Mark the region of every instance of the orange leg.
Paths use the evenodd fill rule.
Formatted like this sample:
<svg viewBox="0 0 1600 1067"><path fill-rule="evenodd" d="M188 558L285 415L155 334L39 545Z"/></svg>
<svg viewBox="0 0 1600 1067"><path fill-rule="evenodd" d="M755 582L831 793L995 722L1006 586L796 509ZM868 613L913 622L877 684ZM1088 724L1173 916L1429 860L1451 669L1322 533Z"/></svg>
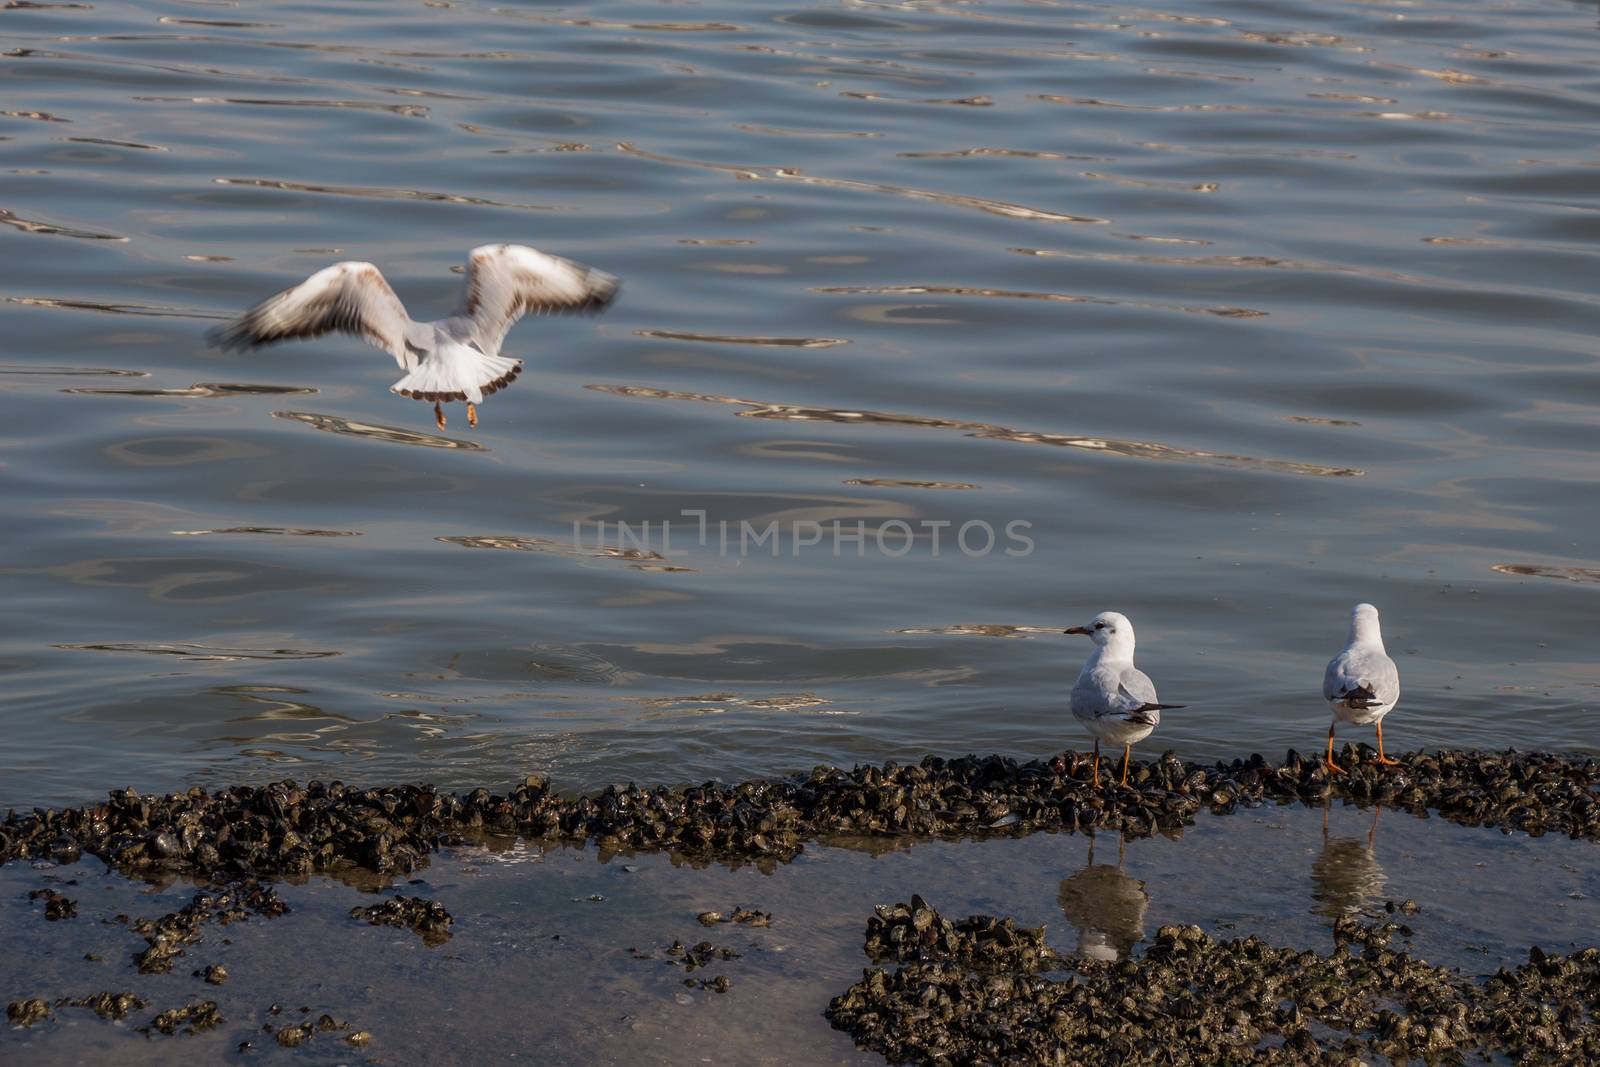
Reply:
<svg viewBox="0 0 1600 1067"><path fill-rule="evenodd" d="M446 418L444 414L440 403L436 402L434 406L434 412L436 419L436 424L438 428L442 430L446 427Z"/></svg>
<svg viewBox="0 0 1600 1067"><path fill-rule="evenodd" d="M1328 735L1328 740L1327 755L1325 761L1325 768L1332 774L1344 774L1348 773L1334 762L1333 757L1334 731L1334 725L1330 724Z"/></svg>
<svg viewBox="0 0 1600 1067"><path fill-rule="evenodd" d="M469 401L466 406L466 409L469 426L474 427L478 426L478 421L476 405Z"/></svg>
<svg viewBox="0 0 1600 1067"><path fill-rule="evenodd" d="M1129 763L1131 756L1131 745L1125 745L1125 754L1122 772L1121 785L1125 788L1128 783L1127 778L1129 767Z"/></svg>
<svg viewBox="0 0 1600 1067"><path fill-rule="evenodd" d="M1378 753L1377 762L1383 765L1392 766L1399 765L1401 761L1386 757L1383 750L1383 738L1381 720L1376 724L1378 747Z"/></svg>
<svg viewBox="0 0 1600 1067"><path fill-rule="evenodd" d="M1098 774L1098 769L1100 757L1100 748L1098 739L1096 739L1095 745L1093 769L1093 782L1096 789L1100 788L1100 780Z"/></svg>

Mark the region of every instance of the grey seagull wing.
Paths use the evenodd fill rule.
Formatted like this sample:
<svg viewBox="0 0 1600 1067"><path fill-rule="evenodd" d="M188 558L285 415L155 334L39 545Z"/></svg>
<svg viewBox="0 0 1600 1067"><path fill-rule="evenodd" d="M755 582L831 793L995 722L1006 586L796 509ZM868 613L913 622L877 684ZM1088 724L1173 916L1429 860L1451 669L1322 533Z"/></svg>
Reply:
<svg viewBox="0 0 1600 1067"><path fill-rule="evenodd" d="M1154 724L1158 721L1151 713L1156 711L1180 708L1182 705L1170 705L1158 703L1154 684L1148 676L1134 668L1129 668L1120 673L1118 686L1119 708L1115 713L1133 722Z"/></svg>
<svg viewBox="0 0 1600 1067"><path fill-rule="evenodd" d="M1141 671L1131 667L1122 671L1119 677L1119 694L1135 707L1155 703L1157 697L1155 687L1150 678Z"/></svg>
<svg viewBox="0 0 1600 1067"><path fill-rule="evenodd" d="M1330 662L1325 673L1323 690L1325 698L1331 702L1342 702L1353 708L1364 709L1371 706L1391 705L1398 700L1399 692L1398 670L1393 660L1384 653L1369 649L1353 648L1343 652Z"/></svg>

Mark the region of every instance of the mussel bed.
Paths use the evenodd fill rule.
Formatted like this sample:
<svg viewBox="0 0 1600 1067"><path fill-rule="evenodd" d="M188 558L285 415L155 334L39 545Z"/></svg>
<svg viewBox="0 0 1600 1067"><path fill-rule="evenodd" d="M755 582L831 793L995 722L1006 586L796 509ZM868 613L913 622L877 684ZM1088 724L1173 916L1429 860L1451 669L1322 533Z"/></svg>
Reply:
<svg viewBox="0 0 1600 1067"><path fill-rule="evenodd" d="M669 850L691 858L780 862L798 855L805 841L830 835L928 837L1106 830L1137 837L1182 829L1203 809L1219 815L1269 802L1317 803L1336 797L1535 835L1553 833L1600 841L1600 759L1573 755L1447 751L1407 754L1396 767L1373 764L1371 748L1345 748L1347 773L1330 777L1318 759L1292 752L1276 765L1258 756L1204 766L1168 755L1134 767L1128 786L1092 784L1087 760L1070 752L1042 762L997 756L927 757L917 763L818 768L803 777L669 787L609 786L596 793L562 797L536 774L502 796L481 788L462 794L416 784L361 789L338 782L276 783L156 795L116 789L102 805L8 813L0 826L0 861L24 858L70 862L86 852L127 873L166 871L230 882L252 877L292 877L356 866L385 874L410 873L439 847L497 834L598 843L602 850Z"/></svg>
<svg viewBox="0 0 1600 1067"><path fill-rule="evenodd" d="M1533 949L1523 965L1478 979L1427 963L1389 944L1412 931L1394 918L1340 920L1330 954L1271 945L1256 937L1220 941L1194 925L1162 927L1142 957L1115 962L1055 956L1044 944L1043 929L1018 928L1011 920L976 915L952 924L918 896L911 903L879 908L868 924L864 950L870 959L899 961L897 969L875 967L828 1005L831 1024L891 1061L953 1067L982 1064L1348 1064L1382 1056L1392 1061L1460 1062L1467 1054L1508 1056L1520 1062L1589 1063L1600 1061L1600 950L1590 947L1564 957Z"/></svg>

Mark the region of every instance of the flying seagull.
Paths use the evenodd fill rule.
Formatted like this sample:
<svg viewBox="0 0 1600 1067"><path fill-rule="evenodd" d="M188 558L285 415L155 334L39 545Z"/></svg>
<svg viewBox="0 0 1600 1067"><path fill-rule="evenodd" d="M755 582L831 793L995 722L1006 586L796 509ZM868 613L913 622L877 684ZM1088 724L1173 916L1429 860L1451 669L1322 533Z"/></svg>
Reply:
<svg viewBox="0 0 1600 1067"><path fill-rule="evenodd" d="M598 312L610 304L621 284L615 276L522 245L500 244L475 247L468 256L462 297L449 318L431 322L414 322L375 265L351 260L335 264L255 306L233 322L208 333L210 344L232 352L292 339L312 338L334 331L355 335L390 354L406 374L389 388L393 393L434 404L436 423L442 430L446 424L442 402L465 401L469 425L477 426L477 403L508 385L520 374L523 361L500 356L500 347L510 327L526 313Z"/></svg>
<svg viewBox="0 0 1600 1067"><path fill-rule="evenodd" d="M1157 693L1149 677L1134 667L1135 634L1128 618L1116 612L1102 612L1086 627L1070 627L1064 633L1090 636L1096 645L1082 669L1071 692L1071 710L1095 738L1094 782L1097 789L1100 741L1125 747L1121 785L1126 786L1132 744L1147 738L1159 724L1161 711L1183 707L1157 703Z"/></svg>
<svg viewBox="0 0 1600 1067"><path fill-rule="evenodd" d="M1382 718L1397 704L1400 690L1397 666L1386 653L1382 640L1378 610L1372 604L1362 603L1353 607L1346 646L1326 667L1322 693L1335 714L1328 733L1328 750L1325 765L1331 774L1348 773L1333 761L1334 728L1339 723L1354 725L1377 725L1378 763L1395 766L1399 761L1386 757L1383 752Z"/></svg>

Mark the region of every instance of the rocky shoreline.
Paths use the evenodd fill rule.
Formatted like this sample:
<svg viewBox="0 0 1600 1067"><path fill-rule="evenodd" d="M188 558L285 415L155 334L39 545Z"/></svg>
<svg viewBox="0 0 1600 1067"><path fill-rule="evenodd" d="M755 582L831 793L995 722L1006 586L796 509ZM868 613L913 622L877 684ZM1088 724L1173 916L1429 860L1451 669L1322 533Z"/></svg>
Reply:
<svg viewBox="0 0 1600 1067"><path fill-rule="evenodd" d="M0 862L21 857L69 863L87 852L126 874L165 872L225 882L362 868L383 874L411 873L438 848L496 834L597 844L604 852L668 850L694 860L784 862L799 854L805 842L835 835L923 838L1102 830L1138 837L1182 830L1203 810L1218 815L1267 803L1314 803L1342 799L1536 836L1549 833L1600 841L1600 758L1570 755L1452 751L1407 754L1392 768L1370 763L1371 749L1346 747L1342 760L1349 773L1330 777L1317 760L1291 752L1277 765L1258 756L1207 766L1166 756L1135 767L1128 787L1091 784L1087 760L1070 752L1047 762L976 756L844 769L819 767L806 777L672 787L611 786L591 795L561 796L537 775L502 796L481 788L461 795L417 784L362 789L337 782L277 783L160 795L114 790L103 805L9 813L0 824Z"/></svg>

